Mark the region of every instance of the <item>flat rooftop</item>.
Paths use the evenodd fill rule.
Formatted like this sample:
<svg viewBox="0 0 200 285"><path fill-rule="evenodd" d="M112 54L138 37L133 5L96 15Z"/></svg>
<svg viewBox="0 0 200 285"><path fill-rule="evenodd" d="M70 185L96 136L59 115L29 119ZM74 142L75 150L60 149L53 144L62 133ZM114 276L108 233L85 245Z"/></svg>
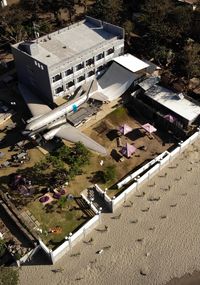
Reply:
<svg viewBox="0 0 200 285"><path fill-rule="evenodd" d="M150 66L149 65L149 64L128 53L124 55L122 55L114 59L114 61L121 65L127 69L133 72L137 72L142 70Z"/></svg>
<svg viewBox="0 0 200 285"><path fill-rule="evenodd" d="M189 121L191 121L195 120L200 113L200 106L199 106L195 104L191 101L185 98L180 98L178 94L171 91L163 87L156 85L151 88L145 92L145 95L149 97L155 101L159 103L165 107Z"/></svg>
<svg viewBox="0 0 200 285"><path fill-rule="evenodd" d="M34 45L34 52L30 54L33 58L49 66L56 64L62 61L70 60L74 56L78 56L79 54L88 50L88 53L103 44L111 40L117 39L117 36L120 36L120 32L122 33L123 29L109 24L105 24L101 21L93 19L94 18L87 17L86 20L80 22L47 35L37 39L30 43L30 45ZM19 45L24 45L21 43L14 47L21 49ZM113 29L113 33L111 32Z"/></svg>

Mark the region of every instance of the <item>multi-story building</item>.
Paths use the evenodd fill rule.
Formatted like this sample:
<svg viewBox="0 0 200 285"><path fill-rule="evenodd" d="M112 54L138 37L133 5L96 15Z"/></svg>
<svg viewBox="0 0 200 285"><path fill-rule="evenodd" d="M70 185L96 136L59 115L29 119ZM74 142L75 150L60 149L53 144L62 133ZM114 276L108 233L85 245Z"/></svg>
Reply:
<svg viewBox="0 0 200 285"><path fill-rule="evenodd" d="M54 101L55 97L60 96L69 95L73 93L75 89L99 76L109 62L114 58L124 53L124 29L87 16L85 20L42 37L36 39L32 41L26 41L18 43L12 46L12 51L14 56L19 82L24 84L41 97L50 101Z"/></svg>

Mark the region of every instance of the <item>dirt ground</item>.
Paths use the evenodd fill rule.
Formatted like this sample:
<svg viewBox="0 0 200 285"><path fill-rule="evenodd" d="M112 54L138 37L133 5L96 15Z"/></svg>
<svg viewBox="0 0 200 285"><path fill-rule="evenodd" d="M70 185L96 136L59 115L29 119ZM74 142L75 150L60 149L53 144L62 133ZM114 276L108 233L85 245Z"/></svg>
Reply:
<svg viewBox="0 0 200 285"><path fill-rule="evenodd" d="M115 183L117 182L144 162L152 159L170 147L173 143L164 142L159 133L152 134L153 139L150 138L141 127L141 124L132 117L128 113L125 109L120 107L108 115L100 121L84 130L85 135L86 134L96 141L101 144L108 150L108 157L103 157L93 154L91 164L84 168L84 174L75 178L69 186L72 192L79 193L93 183L95 183L94 175L98 171L104 170L107 165L116 165L116 177L114 181L106 184L98 183L104 188L110 188L110 192L106 192L112 196L116 193L116 188ZM120 125L125 123L127 124L134 130L125 136L121 136L121 143L123 146L127 143L132 144L136 147L136 152L129 159L125 157L123 161L118 161L118 158L122 156L120 152L121 147L117 147L117 132ZM140 146L144 146L145 150L139 150ZM104 162L103 166L99 165L102 159Z"/></svg>
<svg viewBox="0 0 200 285"><path fill-rule="evenodd" d="M10 85L0 88L0 100L3 100L9 105L11 101L16 101L15 115L14 115L8 120L4 123L0 125L0 137L1 141L0 146L0 151L4 153L4 157L0 159L0 164L10 159L12 155L19 152L9 150L10 148L20 141L23 141L25 138L21 134L22 129L23 131L24 125L22 119L26 120L29 116L29 112L23 100L20 96L16 91L16 87L14 83ZM14 173L20 168L24 168L33 166L36 162L40 161L42 157L44 157L42 153L38 149L38 148L34 146L30 143L28 143L26 148L30 157L30 161L23 164L19 167L9 167L0 169L0 177L7 177L9 174Z"/></svg>

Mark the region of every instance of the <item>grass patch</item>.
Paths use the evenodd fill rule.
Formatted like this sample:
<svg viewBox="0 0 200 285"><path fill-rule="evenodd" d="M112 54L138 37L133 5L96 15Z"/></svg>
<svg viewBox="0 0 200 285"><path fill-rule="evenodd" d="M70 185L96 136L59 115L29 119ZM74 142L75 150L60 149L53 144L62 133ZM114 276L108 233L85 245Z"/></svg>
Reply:
<svg viewBox="0 0 200 285"><path fill-rule="evenodd" d="M83 219L83 213L77 206L76 202L72 200L67 202L66 206L63 209L59 208L59 204L57 200L45 206L42 205L39 201L35 201L28 204L27 207L34 217L38 220L41 225L40 227L43 231L41 237L45 244L51 248L54 248L59 245L68 234L72 232L82 224L86 222L86 219ZM48 233L50 229L56 228L54 227L61 227L61 233Z"/></svg>
<svg viewBox="0 0 200 285"><path fill-rule="evenodd" d="M107 116L106 119L108 119L108 120L113 122L111 123L121 123L122 120L126 119L128 113L126 109L124 107L120 107L116 109Z"/></svg>

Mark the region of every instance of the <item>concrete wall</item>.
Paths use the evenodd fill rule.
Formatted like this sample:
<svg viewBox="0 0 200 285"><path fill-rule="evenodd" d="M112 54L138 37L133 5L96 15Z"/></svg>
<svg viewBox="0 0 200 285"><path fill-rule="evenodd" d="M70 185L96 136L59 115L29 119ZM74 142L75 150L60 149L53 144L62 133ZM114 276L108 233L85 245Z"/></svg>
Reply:
<svg viewBox="0 0 200 285"><path fill-rule="evenodd" d="M117 36L122 39L125 37L125 33L124 29L118 26L110 24L111 23L103 22L103 28L110 33L111 33Z"/></svg>
<svg viewBox="0 0 200 285"><path fill-rule="evenodd" d="M104 200L107 206L114 212L122 203L126 201L129 196L131 195L156 174L164 167L174 159L191 144L195 141L200 137L200 127L199 130L189 138L185 141L180 143L171 153L166 151L161 154L153 160L137 171L132 174L137 176L136 180L116 198L112 199L95 183L95 188L101 197L104 197ZM59 246L58 248L53 251L49 250L44 243L40 239L39 242L40 246L49 257L53 264L57 261L68 251L81 239L86 236L89 232L101 222L101 215L95 207L95 211L97 214L82 227L70 237L66 237L66 241ZM151 168L141 176L138 176L139 173L143 173L144 169L148 169L149 166ZM88 199L83 195L82 196L86 201L86 202L91 205ZM126 180L123 180L123 184ZM154 165L155 161L157 163ZM92 209L94 206L92 204Z"/></svg>
<svg viewBox="0 0 200 285"><path fill-rule="evenodd" d="M113 211L112 206L112 202L111 198L107 195L105 191L102 190L99 186L100 185L95 184L94 187L95 185L95 189L99 196L104 199L105 204L107 208L111 211Z"/></svg>
<svg viewBox="0 0 200 285"><path fill-rule="evenodd" d="M143 175L138 177L136 181L121 193L118 197L113 200L112 201L112 210L115 211L127 198L130 194L132 195L135 191L159 172L163 168L172 161L191 144L195 141L200 137L200 127L199 130L186 140L184 142L180 142L178 146L171 152L164 152L149 163L133 174L138 173L136 174L142 173L144 169L150 166L156 161L158 162ZM122 186L124 182L128 183L128 179L126 177L126 179L122 181ZM128 177L130 180L132 175Z"/></svg>
<svg viewBox="0 0 200 285"><path fill-rule="evenodd" d="M147 169L158 161L159 161L169 154L169 152L167 151L165 151L159 155L155 158L146 164L142 167L138 169L138 170L134 172L130 175L124 178L124 179L117 183L117 185L118 189L119 189L138 176Z"/></svg>
<svg viewBox="0 0 200 285"><path fill-rule="evenodd" d="M15 63L16 68L18 76L18 80L23 84L24 84L36 92L36 94L40 95L42 98L46 98L47 101L52 101L51 89L50 84L48 70L47 66L37 60L34 60L31 56L26 53L21 51L14 47L12 47L12 52L14 57Z"/></svg>
<svg viewBox="0 0 200 285"><path fill-rule="evenodd" d="M68 238L66 236L66 241L61 244L60 246L50 253L52 263L54 263L56 262L68 252L74 245L88 234L92 229L98 225L100 220L100 216L97 214L82 227L72 235L72 236Z"/></svg>

